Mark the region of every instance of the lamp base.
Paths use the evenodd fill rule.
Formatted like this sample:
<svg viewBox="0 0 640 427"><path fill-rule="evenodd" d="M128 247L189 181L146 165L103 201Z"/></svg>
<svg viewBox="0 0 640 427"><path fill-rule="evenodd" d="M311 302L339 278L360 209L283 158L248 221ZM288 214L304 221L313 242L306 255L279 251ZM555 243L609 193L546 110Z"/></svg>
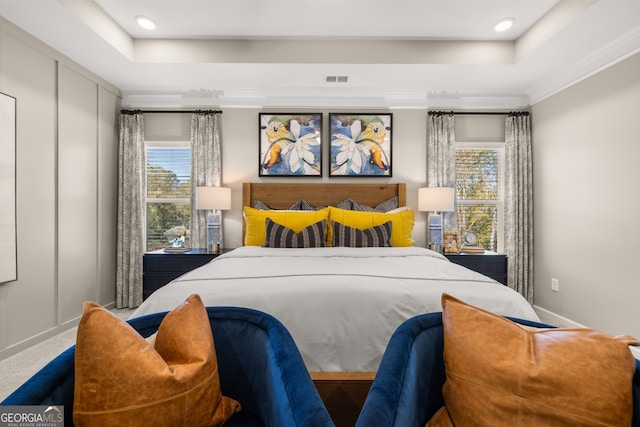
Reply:
<svg viewBox="0 0 640 427"><path fill-rule="evenodd" d="M443 235L443 218L441 214L435 212L428 215L428 248L437 252L442 253L443 249L444 240Z"/></svg>
<svg viewBox="0 0 640 427"><path fill-rule="evenodd" d="M221 237L221 214L208 214L207 227L207 252L219 254L222 246Z"/></svg>
<svg viewBox="0 0 640 427"><path fill-rule="evenodd" d="M429 244L428 247L428 249L432 250L439 253L443 253L443 245L441 244Z"/></svg>

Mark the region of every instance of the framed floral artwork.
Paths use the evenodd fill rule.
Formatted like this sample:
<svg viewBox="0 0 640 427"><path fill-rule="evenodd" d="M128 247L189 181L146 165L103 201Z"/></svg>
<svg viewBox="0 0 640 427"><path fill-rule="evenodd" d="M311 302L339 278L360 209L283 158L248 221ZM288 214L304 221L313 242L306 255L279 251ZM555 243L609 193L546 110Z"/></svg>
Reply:
<svg viewBox="0 0 640 427"><path fill-rule="evenodd" d="M322 113L259 113L259 176L314 176L318 177L322 175Z"/></svg>
<svg viewBox="0 0 640 427"><path fill-rule="evenodd" d="M380 177L392 177L392 113L378 114L329 113L330 127L330 171L329 176Z"/></svg>

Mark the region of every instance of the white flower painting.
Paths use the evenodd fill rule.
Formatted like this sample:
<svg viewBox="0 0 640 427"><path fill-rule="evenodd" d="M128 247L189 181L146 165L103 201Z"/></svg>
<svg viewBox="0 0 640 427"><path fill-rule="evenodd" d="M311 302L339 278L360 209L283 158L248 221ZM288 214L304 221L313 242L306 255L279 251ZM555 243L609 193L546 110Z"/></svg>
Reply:
<svg viewBox="0 0 640 427"><path fill-rule="evenodd" d="M330 176L391 176L391 134L392 128L391 124L392 118L391 114L336 114L330 113L331 135Z"/></svg>

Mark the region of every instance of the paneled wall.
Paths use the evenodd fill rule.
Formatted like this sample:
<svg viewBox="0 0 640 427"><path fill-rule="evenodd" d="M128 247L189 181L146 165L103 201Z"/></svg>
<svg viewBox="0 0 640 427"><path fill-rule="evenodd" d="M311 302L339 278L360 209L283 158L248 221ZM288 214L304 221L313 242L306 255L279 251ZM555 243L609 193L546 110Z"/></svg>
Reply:
<svg viewBox="0 0 640 427"><path fill-rule="evenodd" d="M0 19L0 91L17 98L17 215L18 281L0 284L0 360L77 323L85 300L93 300L109 307L115 300L115 242L117 187L117 115L120 99L118 90L4 20Z"/></svg>

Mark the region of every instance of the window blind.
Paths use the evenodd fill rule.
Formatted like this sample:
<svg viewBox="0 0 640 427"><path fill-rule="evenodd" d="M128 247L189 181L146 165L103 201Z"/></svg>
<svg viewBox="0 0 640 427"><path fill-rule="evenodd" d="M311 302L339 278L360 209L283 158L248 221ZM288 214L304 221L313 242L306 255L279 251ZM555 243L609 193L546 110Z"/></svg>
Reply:
<svg viewBox="0 0 640 427"><path fill-rule="evenodd" d="M152 199L189 199L190 193L191 149L188 147L147 147L147 198Z"/></svg>
<svg viewBox="0 0 640 427"><path fill-rule="evenodd" d="M499 196L498 192L499 186L499 154L497 149L456 149L455 161L456 163L456 195L458 200L497 200Z"/></svg>

